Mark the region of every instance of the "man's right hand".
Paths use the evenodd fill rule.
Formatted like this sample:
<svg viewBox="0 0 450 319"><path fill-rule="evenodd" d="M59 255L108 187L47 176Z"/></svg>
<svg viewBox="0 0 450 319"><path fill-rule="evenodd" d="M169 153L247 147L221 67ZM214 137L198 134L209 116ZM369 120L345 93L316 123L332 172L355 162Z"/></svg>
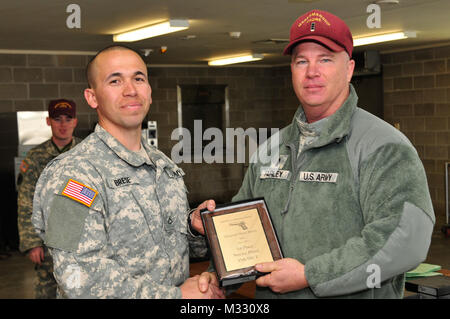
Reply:
<svg viewBox="0 0 450 319"><path fill-rule="evenodd" d="M219 289L217 280L213 280L213 276L216 277L211 273L204 272L200 275L195 276L187 279L181 286L182 298L185 299L224 299L225 297L223 290L220 287ZM206 290L203 284L206 284L207 288ZM199 280L203 282L199 285ZM202 288L203 292L200 290Z"/></svg>
<svg viewBox="0 0 450 319"><path fill-rule="evenodd" d="M41 264L44 259L44 251L43 247L34 247L36 248L32 248L29 252L28 255L31 261L36 264L41 265Z"/></svg>

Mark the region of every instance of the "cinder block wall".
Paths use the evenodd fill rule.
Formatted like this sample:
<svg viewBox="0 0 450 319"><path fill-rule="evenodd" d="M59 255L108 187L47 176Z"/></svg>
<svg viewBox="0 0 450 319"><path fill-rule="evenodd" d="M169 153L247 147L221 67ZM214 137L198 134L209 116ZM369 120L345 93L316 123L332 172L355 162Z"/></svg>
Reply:
<svg viewBox="0 0 450 319"><path fill-rule="evenodd" d="M252 127L256 129L263 128L282 128L290 122L298 104L291 87L290 72L289 67L278 67L274 68L262 67L235 67L213 68L192 67L178 68L159 68L150 66L150 82L153 89L153 102L149 114L149 120L157 120L159 137L158 142L161 150L170 156L172 147L178 142L170 139L172 131L177 128L177 95L176 86L182 84L225 84L229 87L230 121L230 127L246 129ZM189 193L190 202L194 205L208 198L212 198L219 202L228 202L239 189L246 169L245 165L240 163L226 164L215 163L209 164L182 163L178 165L186 172L185 180Z"/></svg>
<svg viewBox="0 0 450 319"><path fill-rule="evenodd" d="M444 164L450 156L450 46L382 54L384 89L384 118L391 124L400 123L400 128L411 140L417 149L425 167L439 227L445 222L445 189ZM290 69L286 67L229 67L219 68L185 67L170 68L150 67L150 80L153 90L153 103L147 119L158 121L160 149L170 156L171 149L176 142L170 140L170 134L177 126L177 107L176 84L228 84L230 92L230 126L234 128L282 128L290 122L298 104L291 86ZM86 87L84 69L89 56L14 54L0 54L0 112L6 112L46 110L49 100L62 97L74 99L77 103L79 121L78 132L82 135L92 129L97 120L96 114L84 100L83 91ZM228 201L238 190L246 168L243 164L179 164L187 172L186 183L189 190L189 198L192 203L197 203L207 198L214 198L221 202Z"/></svg>
<svg viewBox="0 0 450 319"><path fill-rule="evenodd" d="M384 88L384 114L385 120L392 124L399 123L401 131L407 135L416 148L425 167L429 186L437 219L436 227L442 226L445 222L445 162L449 161L450 149L450 46L443 46L424 49L385 54L382 56Z"/></svg>
<svg viewBox="0 0 450 319"><path fill-rule="evenodd" d="M79 122L76 133L84 134L91 129L97 120L96 112L90 108L84 99L83 92L86 87L86 83L84 73L84 69L88 61L89 57L80 55L46 55L24 54L0 54L0 112L33 111L46 111L50 100L63 97L74 100L77 105L77 113Z"/></svg>
<svg viewBox="0 0 450 319"><path fill-rule="evenodd" d="M231 67L217 68L195 67L150 67L149 74L153 100L147 119L158 121L159 145L160 149L170 156L171 150L177 141L170 140L171 133L177 126L177 100L176 85L181 84L225 84L229 86L230 109L230 128L281 128L289 123L298 104L291 87L289 67ZM75 135L84 136L92 130L97 120L96 112L89 107L82 94L86 86L84 69L91 56L60 55L9 54L0 54L0 112L35 111L46 111L49 100L63 97L73 99L76 103L79 123ZM219 202L227 202L238 191L246 168L244 164L191 164L183 163L179 165L186 171L186 182L189 192L189 201L194 204L213 197Z"/></svg>

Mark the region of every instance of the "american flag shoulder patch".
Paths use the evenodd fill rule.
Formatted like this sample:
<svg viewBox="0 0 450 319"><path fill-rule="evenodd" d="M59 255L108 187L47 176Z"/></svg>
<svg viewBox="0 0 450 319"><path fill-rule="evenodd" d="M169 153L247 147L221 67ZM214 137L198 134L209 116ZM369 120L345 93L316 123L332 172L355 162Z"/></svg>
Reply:
<svg viewBox="0 0 450 319"><path fill-rule="evenodd" d="M61 194L81 203L82 204L90 207L98 193L97 191L83 184L72 179L69 179L68 183L64 188Z"/></svg>

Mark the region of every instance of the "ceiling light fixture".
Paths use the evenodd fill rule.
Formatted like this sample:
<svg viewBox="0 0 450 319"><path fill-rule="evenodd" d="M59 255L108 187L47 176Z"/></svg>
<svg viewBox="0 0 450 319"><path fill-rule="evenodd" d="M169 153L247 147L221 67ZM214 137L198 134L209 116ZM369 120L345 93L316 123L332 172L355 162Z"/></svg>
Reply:
<svg viewBox="0 0 450 319"><path fill-rule="evenodd" d="M398 0L378 0L373 3L381 5L388 4L388 5L395 4L399 4L400 1Z"/></svg>
<svg viewBox="0 0 450 319"><path fill-rule="evenodd" d="M409 38L415 38L416 36L416 32L414 31L400 31L402 32L397 32L391 33L372 36L358 38L354 38L353 42L355 47L365 45L377 43L397 40Z"/></svg>
<svg viewBox="0 0 450 319"><path fill-rule="evenodd" d="M189 28L189 21L185 19L171 19L171 20L164 22L148 26L125 32L120 33L113 35L113 42L131 42L140 40L165 34L184 30Z"/></svg>
<svg viewBox="0 0 450 319"><path fill-rule="evenodd" d="M260 60L264 58L264 54L248 54L250 55L245 55L232 57L216 59L213 59L208 61L208 65L213 66L217 66L233 64L238 63L248 62Z"/></svg>

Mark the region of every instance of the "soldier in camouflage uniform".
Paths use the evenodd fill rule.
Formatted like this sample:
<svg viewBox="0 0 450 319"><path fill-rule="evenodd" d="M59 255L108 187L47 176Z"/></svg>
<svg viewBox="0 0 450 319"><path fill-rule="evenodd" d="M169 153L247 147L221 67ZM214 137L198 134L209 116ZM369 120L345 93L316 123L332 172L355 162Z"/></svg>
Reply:
<svg viewBox="0 0 450 319"><path fill-rule="evenodd" d="M49 103L47 123L51 128L52 132L52 138L45 142L35 147L28 152L26 158L22 161L18 178L18 225L20 240L20 251L28 254L30 260L34 263L37 276L35 286L35 297L41 299L56 298L56 282L53 276L53 264L52 259L47 249L40 238L36 233L31 223L32 207L33 197L36 183L41 173L47 164L54 158L64 152L73 148L81 140L73 136L73 131L77 124L76 113L76 107L75 102L63 99L54 100Z"/></svg>
<svg viewBox="0 0 450 319"><path fill-rule="evenodd" d="M204 238L193 236L188 225L188 205L182 170L161 152L141 138L141 123L148 111L151 101L151 90L147 77L147 68L141 57L133 51L121 46L113 46L100 51L89 64L87 71L90 88L85 90L85 96L90 106L97 110L99 121L94 133L90 135L75 149L52 161L39 179L34 200L33 224L49 248L54 259L54 271L61 297L77 298L186 298L223 297L215 276L209 273L189 279L189 255L204 255L206 251Z"/></svg>

